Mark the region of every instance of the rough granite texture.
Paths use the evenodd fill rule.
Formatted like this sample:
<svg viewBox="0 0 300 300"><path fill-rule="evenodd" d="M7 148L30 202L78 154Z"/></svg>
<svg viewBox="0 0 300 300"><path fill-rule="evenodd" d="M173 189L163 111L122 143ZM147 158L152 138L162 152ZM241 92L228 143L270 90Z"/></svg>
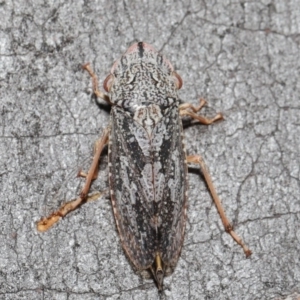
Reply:
<svg viewBox="0 0 300 300"><path fill-rule="evenodd" d="M0 299L231 299L298 299L300 290L299 231L300 207L300 86L299 82L300 62L300 18L299 1L176 1L4 1L0 1L0 219ZM176 269L164 282L164 292L159 294L153 280L140 277L132 268L121 247L108 197L87 204L69 215L46 233L37 233L35 223L39 218L59 205L55 194L74 182L74 177L68 175L78 169L86 157L91 157L94 143L110 120L108 110L97 106L92 96L90 76L81 70L81 64L90 62L102 83L114 61L134 42L143 40L166 54L185 82L180 94L181 99L196 105L200 96L207 98L208 106L202 113L211 116L220 111L224 113L225 120L210 126L199 125L187 126L185 133L188 154L202 154L208 166L228 216L241 236L253 251L251 258L246 259L242 250L224 230L221 221L202 177L195 166L190 175L190 192L187 229L183 249ZM97 188L104 189L107 185L106 170L107 156L104 156ZM68 199L77 196L70 192Z"/></svg>

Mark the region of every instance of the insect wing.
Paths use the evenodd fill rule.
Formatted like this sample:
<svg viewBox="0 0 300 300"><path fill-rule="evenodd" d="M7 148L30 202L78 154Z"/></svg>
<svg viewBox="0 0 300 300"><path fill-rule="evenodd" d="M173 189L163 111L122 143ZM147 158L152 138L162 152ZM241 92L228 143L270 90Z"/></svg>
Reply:
<svg viewBox="0 0 300 300"><path fill-rule="evenodd" d="M186 196L187 184L186 177L187 169L182 141L182 134L181 122L179 118L178 107L175 105L164 110L161 120L156 124L150 136L145 128L136 122L120 108L114 107L111 113L111 131L109 140L109 174L112 203L116 222L124 249L134 265L140 270L148 268L153 262L156 253L160 252L164 264L173 266L177 263L183 240L186 215Z"/></svg>

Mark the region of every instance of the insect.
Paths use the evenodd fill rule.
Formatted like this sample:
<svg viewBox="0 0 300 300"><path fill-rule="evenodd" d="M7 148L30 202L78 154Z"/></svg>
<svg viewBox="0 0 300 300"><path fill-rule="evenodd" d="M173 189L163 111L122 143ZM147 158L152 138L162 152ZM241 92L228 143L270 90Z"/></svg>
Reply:
<svg viewBox="0 0 300 300"><path fill-rule="evenodd" d="M132 45L113 65L110 73L105 80L103 86L108 95L98 90L98 80L88 63L83 67L92 76L94 94L112 105L110 122L97 143L92 164L87 174L79 173L86 179L85 184L78 198L66 203L49 216L40 220L37 224L38 231L46 231L62 217L96 195L88 195L92 180L96 178L100 156L105 146L108 145L109 186L113 212L123 248L136 270L150 270L157 284L159 290L162 290L164 276L176 266L183 244L187 211L187 198L188 188L187 171L189 163L199 164L226 231L243 249L246 257L251 256L251 251L234 231L226 216L203 159L198 155L187 156L185 152L181 116L188 116L203 124L208 125L223 118L221 113L210 119L197 114L206 103L202 98L198 107L188 103L180 104L177 92L182 87L182 80L168 60L151 46L143 41Z"/></svg>

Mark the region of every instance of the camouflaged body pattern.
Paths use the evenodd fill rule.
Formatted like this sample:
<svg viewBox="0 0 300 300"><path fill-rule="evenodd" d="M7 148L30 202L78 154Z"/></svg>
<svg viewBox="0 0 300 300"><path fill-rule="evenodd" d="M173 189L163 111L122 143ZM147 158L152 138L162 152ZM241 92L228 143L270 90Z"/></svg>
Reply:
<svg viewBox="0 0 300 300"><path fill-rule="evenodd" d="M179 102L176 85L174 81L173 68L169 61L147 44L141 42L130 47L127 51L112 67L113 81L110 92L110 100L112 104L109 143L109 181L114 214L123 247L132 262L138 270L146 269L153 263L156 253L159 253L165 266L174 267L178 260L184 237L187 200L187 170L186 157L182 138L182 125L179 113Z"/></svg>

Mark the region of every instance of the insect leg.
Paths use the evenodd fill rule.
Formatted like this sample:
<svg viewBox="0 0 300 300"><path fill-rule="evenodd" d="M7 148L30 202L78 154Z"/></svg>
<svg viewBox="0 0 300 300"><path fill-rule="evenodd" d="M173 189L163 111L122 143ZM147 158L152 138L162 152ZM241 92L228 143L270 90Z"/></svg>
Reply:
<svg viewBox="0 0 300 300"><path fill-rule="evenodd" d="M81 168L78 172L77 176L80 177L86 178L88 175L88 173L85 173ZM98 175L99 168L99 164L97 164L97 166L92 178L92 180L93 180L97 179ZM94 156L97 152L98 146L98 141L97 141L94 146Z"/></svg>
<svg viewBox="0 0 300 300"><path fill-rule="evenodd" d="M181 116L183 116L187 115L197 120L202 124L208 125L218 120L224 119L221 113L216 114L216 116L211 119L206 118L197 114L203 107L206 103L207 102L203 99L200 99L200 103L198 107L196 107L189 103L185 103L179 106L179 111Z"/></svg>
<svg viewBox="0 0 300 300"><path fill-rule="evenodd" d="M251 251L244 243L240 237L236 234L225 213L219 197L216 191L207 167L204 162L201 156L197 155L187 156L187 162L190 163L198 163L202 172L209 189L216 206L220 216L226 232L228 232L237 243L238 244L242 247L246 256L246 257L250 256L252 252Z"/></svg>
<svg viewBox="0 0 300 300"><path fill-rule="evenodd" d="M52 213L49 217L45 218L43 218L38 222L37 223L37 230L40 232L44 232L46 231L56 223L58 222L60 218L64 217L65 215L79 207L82 203L83 201L84 200L80 197L77 198L72 200L68 202L63 204L56 212ZM97 192L90 195L86 198L85 202L88 202L93 201L99 198L108 193L108 190L106 190L102 192Z"/></svg>
<svg viewBox="0 0 300 300"><path fill-rule="evenodd" d="M109 129L107 127L104 131L103 135L99 141L98 142L96 147L96 151L94 154L93 161L91 166L87 174L85 184L80 194L80 196L84 201L86 198L92 181L94 177L97 172L100 156L103 150L103 149L108 142Z"/></svg>
<svg viewBox="0 0 300 300"><path fill-rule="evenodd" d="M199 111L203 108L204 105L206 105L207 101L202 98L200 98L199 101L200 103L198 107L194 107L192 104L188 103L184 103L179 106L180 111L181 110L185 110L189 108L191 108L195 113Z"/></svg>
<svg viewBox="0 0 300 300"><path fill-rule="evenodd" d="M42 218L37 224L37 230L41 232L47 231L51 227L63 217L71 211L75 210L78 207L84 202L91 201L98 198L103 195L106 191L101 193L99 192L92 195L88 196L88 192L90 188L91 182L97 171L98 166L101 153L108 141L109 130L107 127L104 131L103 136L99 140L97 144L96 151L94 155L92 164L86 177L86 181L84 186L81 192L79 197L64 204L56 211L49 216L50 217Z"/></svg>
<svg viewBox="0 0 300 300"><path fill-rule="evenodd" d="M92 78L93 91L96 96L96 97L100 98L104 100L110 104L111 104L109 97L98 89L98 79L96 75L91 68L89 63L87 63L83 65L82 68L87 71Z"/></svg>

